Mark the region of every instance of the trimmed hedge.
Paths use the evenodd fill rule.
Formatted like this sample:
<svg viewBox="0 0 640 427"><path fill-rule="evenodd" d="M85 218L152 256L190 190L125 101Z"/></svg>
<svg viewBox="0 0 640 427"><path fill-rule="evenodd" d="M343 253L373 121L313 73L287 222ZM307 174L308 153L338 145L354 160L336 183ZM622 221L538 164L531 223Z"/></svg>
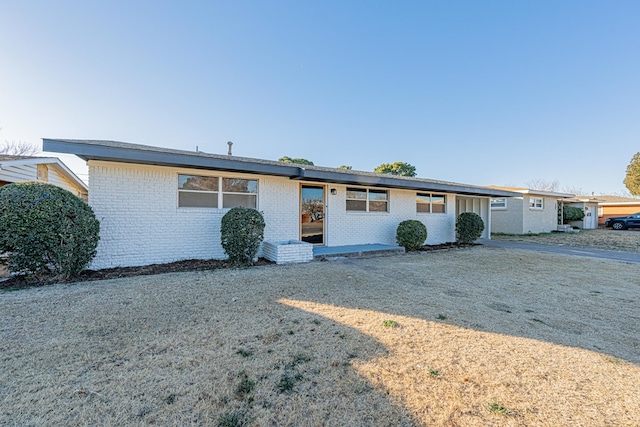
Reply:
<svg viewBox="0 0 640 427"><path fill-rule="evenodd" d="M422 222L415 220L405 220L398 225L396 235L396 240L399 245L405 247L406 251L414 251L419 249L425 241L427 237L427 228Z"/></svg>
<svg viewBox="0 0 640 427"><path fill-rule="evenodd" d="M265 221L261 213L254 209L242 207L236 207L229 210L223 217L221 221L221 243L229 259L233 264L240 265L247 265L251 263L258 251L264 236Z"/></svg>
<svg viewBox="0 0 640 427"><path fill-rule="evenodd" d="M6 258L0 261L7 266L11 273L23 275L29 280L48 280L58 278L64 279L79 274L94 258L99 238L99 224L91 207L70 192L54 185L37 182L23 182L6 185L0 188L0 253L6 253Z"/></svg>
<svg viewBox="0 0 640 427"><path fill-rule="evenodd" d="M563 223L567 223L573 221L578 221L582 220L585 216L585 212L580 208L575 207L571 206L563 206Z"/></svg>
<svg viewBox="0 0 640 427"><path fill-rule="evenodd" d="M476 241L481 236L484 229L484 223L482 219L478 214L471 212L464 212L459 215L456 221L456 226L457 242L465 244L470 244Z"/></svg>

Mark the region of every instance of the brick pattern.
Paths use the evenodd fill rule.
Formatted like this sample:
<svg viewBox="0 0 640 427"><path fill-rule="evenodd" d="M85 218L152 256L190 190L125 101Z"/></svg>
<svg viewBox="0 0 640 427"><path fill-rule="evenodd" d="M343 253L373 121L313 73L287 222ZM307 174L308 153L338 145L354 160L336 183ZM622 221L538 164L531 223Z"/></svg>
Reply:
<svg viewBox="0 0 640 427"><path fill-rule="evenodd" d="M189 259L227 258L220 243L220 222L226 210L183 208L177 206L178 174L208 174L219 176L258 179L258 208L263 214L266 222L265 241L277 241L300 240L300 182L281 177L211 172L169 167L138 165L111 162L89 161L90 183L89 202L101 224L100 240L97 255L90 267L96 269L123 266L135 266ZM415 191L391 190L389 204L390 212L382 213L346 212L346 186L329 184L326 188L326 244L330 246L377 243L394 244L397 225L405 219L418 219L426 225L428 232L427 244L436 244L455 240L455 223L456 195L447 195L446 214L416 214ZM329 194L332 187L337 190L335 195Z"/></svg>
<svg viewBox="0 0 640 427"><path fill-rule="evenodd" d="M329 185L329 188L335 188L337 194L333 195L328 192L327 199L327 217L325 222L327 229L327 246L334 246L376 243L395 245L396 228L401 221L412 219L420 221L427 227L427 237L426 244L436 244L455 240L455 195L447 195L446 202L446 213L416 213L416 192L405 190L391 190L389 200L389 212L346 212L346 186L336 185Z"/></svg>
<svg viewBox="0 0 640 427"><path fill-rule="evenodd" d="M263 245L263 256L267 259L274 262L279 265L282 264L299 263L308 262L313 260L313 245L309 243L293 240L281 242L275 242L265 241Z"/></svg>
<svg viewBox="0 0 640 427"><path fill-rule="evenodd" d="M507 198L507 209L503 210L492 210L491 215L492 232L496 232L514 234L539 233L550 232L556 230L558 221L557 212L557 200L553 197L544 197L536 195L523 195L525 197ZM543 209L531 209L529 206L529 197L544 198Z"/></svg>

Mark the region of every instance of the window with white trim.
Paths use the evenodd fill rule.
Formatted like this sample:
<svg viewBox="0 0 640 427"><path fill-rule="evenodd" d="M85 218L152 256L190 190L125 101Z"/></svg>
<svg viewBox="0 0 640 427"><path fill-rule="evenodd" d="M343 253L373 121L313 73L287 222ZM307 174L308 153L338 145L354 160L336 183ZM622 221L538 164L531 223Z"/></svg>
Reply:
<svg viewBox="0 0 640 427"><path fill-rule="evenodd" d="M543 209L544 205L544 201L543 198L530 197L529 202L530 209Z"/></svg>
<svg viewBox="0 0 640 427"><path fill-rule="evenodd" d="M184 175L180 174L178 177L178 207L207 208L222 208L226 209L236 207L240 207L257 208L257 185L258 181L254 180L208 176Z"/></svg>
<svg viewBox="0 0 640 427"><path fill-rule="evenodd" d="M497 210L502 209L506 209L507 205L507 199L505 198L494 198L496 199L491 199L491 209Z"/></svg>
<svg viewBox="0 0 640 427"><path fill-rule="evenodd" d="M372 212L388 212L388 204L389 196L388 191L384 190L353 188L347 188L346 201L346 210L349 211Z"/></svg>
<svg viewBox="0 0 640 427"><path fill-rule="evenodd" d="M446 196L442 194L420 193L416 193L416 213L446 213Z"/></svg>

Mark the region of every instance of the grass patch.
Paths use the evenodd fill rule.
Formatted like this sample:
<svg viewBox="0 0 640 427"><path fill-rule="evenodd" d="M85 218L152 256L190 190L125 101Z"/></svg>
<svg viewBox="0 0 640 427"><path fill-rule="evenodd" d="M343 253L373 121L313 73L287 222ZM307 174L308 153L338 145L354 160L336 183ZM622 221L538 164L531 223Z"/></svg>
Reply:
<svg viewBox="0 0 640 427"><path fill-rule="evenodd" d="M245 358L249 357L253 355L253 352L249 350L244 349L240 349L235 353Z"/></svg>
<svg viewBox="0 0 640 427"><path fill-rule="evenodd" d="M231 411L221 415L218 420L218 427L243 427L249 425L246 415L245 411Z"/></svg>
<svg viewBox="0 0 640 427"><path fill-rule="evenodd" d="M490 412L497 414L506 415L510 414L511 412L509 409L498 403L492 402L488 404L488 408Z"/></svg>
<svg viewBox="0 0 640 427"><path fill-rule="evenodd" d="M237 385L234 393L237 399L244 400L253 390L256 384L254 381L250 380L246 372L243 371L238 374L240 381Z"/></svg>
<svg viewBox="0 0 640 427"><path fill-rule="evenodd" d="M303 376L300 374L294 374L287 371L282 376L277 386L279 393L289 393L293 391L295 384L303 379Z"/></svg>
<svg viewBox="0 0 640 427"><path fill-rule="evenodd" d="M398 322L394 320L384 320L382 324L384 327L389 328L396 328L400 326Z"/></svg>

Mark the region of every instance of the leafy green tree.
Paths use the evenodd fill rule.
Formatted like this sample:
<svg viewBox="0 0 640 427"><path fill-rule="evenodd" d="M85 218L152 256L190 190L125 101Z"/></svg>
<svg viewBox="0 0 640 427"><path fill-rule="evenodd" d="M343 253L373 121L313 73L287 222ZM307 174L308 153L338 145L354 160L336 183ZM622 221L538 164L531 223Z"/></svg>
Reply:
<svg viewBox="0 0 640 427"><path fill-rule="evenodd" d="M640 152L637 152L633 157L627 167L626 176L623 182L631 194L636 196L640 195Z"/></svg>
<svg viewBox="0 0 640 427"><path fill-rule="evenodd" d="M282 157L278 159L279 162L290 163L301 164L314 166L314 163L306 159L302 158L291 158L287 156Z"/></svg>
<svg viewBox="0 0 640 427"><path fill-rule="evenodd" d="M416 167L405 162L395 162L392 164L386 163L380 165L374 169L374 172L399 176L416 177Z"/></svg>
<svg viewBox="0 0 640 427"><path fill-rule="evenodd" d="M337 169L352 170L352 166L345 165L341 165L337 167L339 168Z"/></svg>

